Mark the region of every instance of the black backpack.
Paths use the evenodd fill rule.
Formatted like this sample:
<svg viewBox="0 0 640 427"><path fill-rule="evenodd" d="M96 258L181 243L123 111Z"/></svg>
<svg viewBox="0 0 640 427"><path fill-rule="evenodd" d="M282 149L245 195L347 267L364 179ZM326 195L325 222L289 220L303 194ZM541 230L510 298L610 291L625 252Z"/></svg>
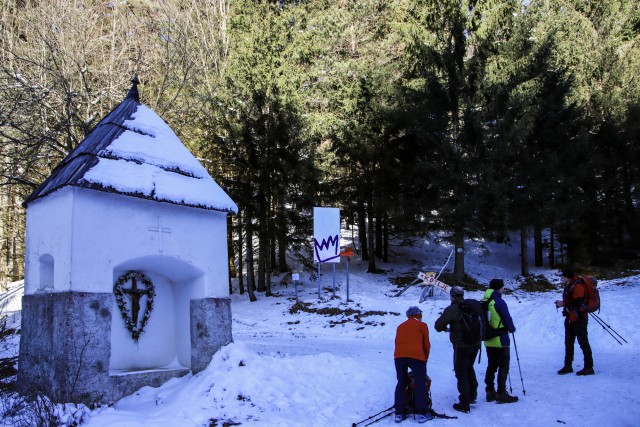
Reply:
<svg viewBox="0 0 640 427"><path fill-rule="evenodd" d="M460 318L462 329L462 339L465 344L470 345L479 345L484 335L483 328L483 315L482 306L479 301L471 299L465 299L459 304Z"/></svg>

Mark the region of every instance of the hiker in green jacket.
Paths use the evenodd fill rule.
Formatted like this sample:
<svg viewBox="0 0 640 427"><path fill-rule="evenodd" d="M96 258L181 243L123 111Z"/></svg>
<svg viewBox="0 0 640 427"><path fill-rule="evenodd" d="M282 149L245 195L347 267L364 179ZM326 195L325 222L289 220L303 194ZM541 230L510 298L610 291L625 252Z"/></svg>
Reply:
<svg viewBox="0 0 640 427"><path fill-rule="evenodd" d="M484 341L487 355L487 367L485 376L486 392L486 402L511 403L518 401L518 397L511 396L507 393L506 384L509 372L510 358L510 344L509 333L514 333L516 329L511 317L506 303L502 298L504 283L502 279L491 279L490 286L485 293L483 302L488 302L489 322L489 334L495 337ZM494 386L494 380L497 371L497 394Z"/></svg>

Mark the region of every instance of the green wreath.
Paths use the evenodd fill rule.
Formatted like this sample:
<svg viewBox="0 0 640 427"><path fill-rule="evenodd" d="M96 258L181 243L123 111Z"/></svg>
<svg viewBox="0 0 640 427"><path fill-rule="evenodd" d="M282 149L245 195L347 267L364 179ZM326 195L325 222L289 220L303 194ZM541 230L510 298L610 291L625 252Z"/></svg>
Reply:
<svg viewBox="0 0 640 427"><path fill-rule="evenodd" d="M153 310L155 291L153 283L148 277L141 273L133 271L128 271L117 280L114 286L113 291L123 319L127 328L131 334L133 340L137 342L144 329ZM147 299L147 308L140 322L140 326L134 323L131 317L127 316L127 309L124 291L124 284L133 279L135 279L144 284L148 293L146 293Z"/></svg>

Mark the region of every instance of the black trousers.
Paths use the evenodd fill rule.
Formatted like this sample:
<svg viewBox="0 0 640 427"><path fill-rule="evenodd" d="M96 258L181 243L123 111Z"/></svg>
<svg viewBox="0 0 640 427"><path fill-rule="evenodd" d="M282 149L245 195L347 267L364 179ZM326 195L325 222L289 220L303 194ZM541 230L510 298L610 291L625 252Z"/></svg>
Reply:
<svg viewBox="0 0 640 427"><path fill-rule="evenodd" d="M510 360L510 347L486 347L487 359L487 367L485 375L485 379L486 391L495 391L494 384L496 371L498 373L497 378L497 393L506 393L506 382L509 374Z"/></svg>
<svg viewBox="0 0 640 427"><path fill-rule="evenodd" d="M464 405L469 405L471 401L477 399L477 392L478 384L474 368L474 363L480 347L478 345L473 347L460 347L454 348L454 369L457 381L457 385L459 393L459 402Z"/></svg>
<svg viewBox="0 0 640 427"><path fill-rule="evenodd" d="M569 322L569 317L565 318L565 356L564 367L571 367L574 357L574 346L576 338L584 356L584 368L593 368L593 362L592 351L588 339L588 316L584 316L575 322Z"/></svg>

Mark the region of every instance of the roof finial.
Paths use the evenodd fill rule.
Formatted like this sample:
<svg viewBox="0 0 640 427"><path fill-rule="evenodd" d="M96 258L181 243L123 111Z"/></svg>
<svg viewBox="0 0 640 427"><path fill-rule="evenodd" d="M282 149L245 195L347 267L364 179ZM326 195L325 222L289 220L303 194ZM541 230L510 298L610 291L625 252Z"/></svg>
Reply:
<svg viewBox="0 0 640 427"><path fill-rule="evenodd" d="M139 97L139 93L137 87L137 86L140 82L136 74L135 73L131 80L132 84L132 86L127 95L127 98L133 98L135 102L140 102Z"/></svg>

